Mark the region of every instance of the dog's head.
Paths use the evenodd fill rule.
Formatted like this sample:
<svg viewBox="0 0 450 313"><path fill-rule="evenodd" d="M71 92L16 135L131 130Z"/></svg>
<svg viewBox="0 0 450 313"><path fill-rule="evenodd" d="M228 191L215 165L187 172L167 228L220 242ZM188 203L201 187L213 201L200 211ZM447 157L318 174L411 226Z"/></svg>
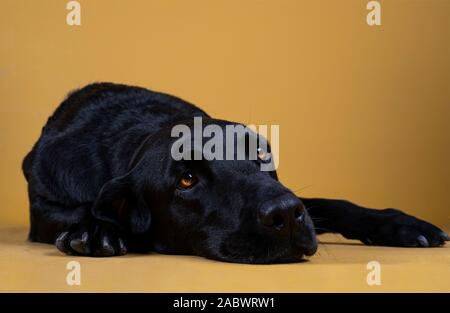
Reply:
<svg viewBox="0 0 450 313"><path fill-rule="evenodd" d="M315 253L317 246L313 224L303 204L297 196L279 182L275 171L261 171L261 165L268 161L267 156L271 154L258 146L253 146L246 140L245 149L257 149L257 158L252 160L247 152L245 159L222 160L212 159L204 155L205 151L198 151L193 144L189 152L194 158L177 160L173 156L173 146L177 139L172 137L170 129L165 129L146 138L134 156L130 171L124 176L115 178L107 183L102 189L94 207L94 214L99 218L121 225L133 240L129 240L129 246L137 241L158 252L168 254L193 254L224 261L246 263L272 263L301 261L304 255L311 255ZM225 130L226 125L236 125L229 122L209 120L208 124L215 123ZM196 154L202 156L200 160L194 160ZM224 155L229 147L224 146Z"/></svg>

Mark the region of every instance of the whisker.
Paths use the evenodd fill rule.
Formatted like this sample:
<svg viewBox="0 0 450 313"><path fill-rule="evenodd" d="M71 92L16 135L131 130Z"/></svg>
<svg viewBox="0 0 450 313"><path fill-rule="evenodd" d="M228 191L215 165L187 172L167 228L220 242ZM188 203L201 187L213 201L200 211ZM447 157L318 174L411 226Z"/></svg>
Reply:
<svg viewBox="0 0 450 313"><path fill-rule="evenodd" d="M306 207L307 210L314 208L318 208L322 206L318 205L315 205L315 206Z"/></svg>
<svg viewBox="0 0 450 313"><path fill-rule="evenodd" d="M293 193L296 193L305 189L313 186L312 184L310 185L308 185L295 189L292 190Z"/></svg>
<svg viewBox="0 0 450 313"><path fill-rule="evenodd" d="M314 221L318 221L318 222L322 221L326 221L330 219L324 218L311 217L312 220Z"/></svg>
<svg viewBox="0 0 450 313"><path fill-rule="evenodd" d="M326 232L331 232L331 230L321 227L314 227L315 230L318 230Z"/></svg>
<svg viewBox="0 0 450 313"><path fill-rule="evenodd" d="M320 241L320 239L318 239L318 242L319 246L323 247L326 253L329 254L330 254L328 248L326 244ZM317 252L320 257L320 253L318 250Z"/></svg>

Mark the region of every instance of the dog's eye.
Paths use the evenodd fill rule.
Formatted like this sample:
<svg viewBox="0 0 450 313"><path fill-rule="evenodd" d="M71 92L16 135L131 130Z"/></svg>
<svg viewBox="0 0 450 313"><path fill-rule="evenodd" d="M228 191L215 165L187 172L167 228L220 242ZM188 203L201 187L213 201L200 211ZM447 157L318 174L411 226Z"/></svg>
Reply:
<svg viewBox="0 0 450 313"><path fill-rule="evenodd" d="M190 171L185 171L179 180L178 184L178 188L183 189L188 189L193 187L198 181L197 177Z"/></svg>
<svg viewBox="0 0 450 313"><path fill-rule="evenodd" d="M264 162L269 162L270 160L270 154L268 153L263 149L259 147L258 147L257 151L257 155L258 159Z"/></svg>

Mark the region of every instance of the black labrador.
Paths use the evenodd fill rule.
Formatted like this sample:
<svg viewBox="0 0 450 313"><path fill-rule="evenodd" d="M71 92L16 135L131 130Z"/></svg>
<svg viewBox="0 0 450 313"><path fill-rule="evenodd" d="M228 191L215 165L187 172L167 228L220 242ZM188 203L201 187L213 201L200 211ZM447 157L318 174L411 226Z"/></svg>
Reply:
<svg viewBox="0 0 450 313"><path fill-rule="evenodd" d="M129 251L142 253L150 251L167 254L182 254L197 255L224 261L246 263L270 263L295 262L314 254L317 248L316 233L331 232L340 233L346 238L357 239L366 244L408 247L434 247L442 245L450 239L446 233L433 225L395 209L376 210L364 208L343 200L312 199L300 198L279 182L275 171L261 171L258 163L263 160L212 160L208 161L174 160L170 152L175 139L171 135L171 128L176 124L192 125L193 116L202 117L204 121L225 127L236 123L214 119L197 107L176 97L138 87L107 83L95 83L73 92L67 97L48 120L39 139L23 162L23 171L28 183L31 225L29 239L33 241L56 244L57 249L67 254L102 257L125 254Z"/></svg>

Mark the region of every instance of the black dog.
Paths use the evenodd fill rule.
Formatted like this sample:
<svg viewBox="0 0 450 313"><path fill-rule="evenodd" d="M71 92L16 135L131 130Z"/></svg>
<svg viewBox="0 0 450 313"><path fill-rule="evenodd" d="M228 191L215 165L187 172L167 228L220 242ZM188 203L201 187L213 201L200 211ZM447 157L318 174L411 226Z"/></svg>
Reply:
<svg viewBox="0 0 450 313"><path fill-rule="evenodd" d="M213 119L200 109L178 98L136 87L106 83L90 84L70 94L49 119L38 141L23 161L23 170L28 183L31 219L30 240L56 244L58 249L68 254L92 256L106 256L123 255L128 251L139 252L154 251L167 254L191 254L224 261L248 263L271 263L300 261L304 255L313 255L317 248L316 233L337 232L348 238L360 240L366 244L412 247L431 247L443 245L450 238L445 232L428 223L394 209L377 210L363 208L344 200L300 199L278 181L276 172L260 172L259 164L263 160L209 161L174 160L170 154L172 144L171 129L174 124L191 124L194 116L202 117L204 121L225 127L236 123Z"/></svg>

